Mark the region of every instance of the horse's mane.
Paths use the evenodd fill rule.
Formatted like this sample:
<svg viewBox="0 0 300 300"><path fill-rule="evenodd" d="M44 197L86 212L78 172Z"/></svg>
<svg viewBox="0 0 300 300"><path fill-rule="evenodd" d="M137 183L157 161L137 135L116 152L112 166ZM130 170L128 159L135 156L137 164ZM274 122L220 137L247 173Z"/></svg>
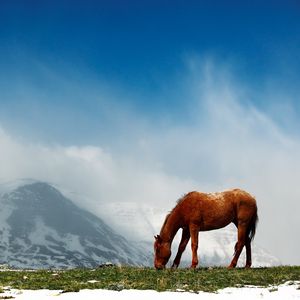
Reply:
<svg viewBox="0 0 300 300"><path fill-rule="evenodd" d="M168 220L168 219L173 212L176 207L182 202L187 194L185 194L177 200L176 203L175 207L168 213L162 226L161 231L161 233L166 224Z"/></svg>
<svg viewBox="0 0 300 300"><path fill-rule="evenodd" d="M185 194L176 201L176 206L171 210L173 211L177 206L178 205L184 200L187 194L188 193Z"/></svg>
<svg viewBox="0 0 300 300"><path fill-rule="evenodd" d="M166 217L164 222L161 228L160 234L160 236L162 232L167 222L167 221L171 214L171 212L169 212Z"/></svg>

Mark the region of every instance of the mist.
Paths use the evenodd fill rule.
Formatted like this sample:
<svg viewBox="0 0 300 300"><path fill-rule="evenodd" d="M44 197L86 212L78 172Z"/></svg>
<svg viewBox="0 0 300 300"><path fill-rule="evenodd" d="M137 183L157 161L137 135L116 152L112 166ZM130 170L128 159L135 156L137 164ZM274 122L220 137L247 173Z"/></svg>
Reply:
<svg viewBox="0 0 300 300"><path fill-rule="evenodd" d="M56 143L27 138L30 134L20 135L0 120L0 156L1 162L0 177L1 183L19 178L33 178L52 183L82 196L73 198L79 206L95 212L100 203L118 201L143 203L153 206L160 206L168 211L174 206L177 199L188 191L197 190L210 192L239 187L246 190L256 197L259 211L259 222L256 241L275 255L279 257L284 264L299 264L300 241L297 237L300 224L298 213L300 206L300 192L298 186L300 175L300 138L292 129L292 124L286 126L266 108L256 106L252 100L257 97L268 98L272 103L272 98L278 99L278 91L276 86L269 87L267 92L255 93L251 87L240 81L228 66L219 66L210 61L201 62L190 60L186 71L179 80L181 104L184 109L181 116L178 112L172 118L172 111L159 114L148 115L133 107L124 109L124 105L118 107L118 100L122 95L113 95L113 88L99 96L106 104L105 117L106 126L102 128L106 133L92 143L85 144L81 141L76 142ZM102 92L95 87L91 95L84 85L75 88L88 98ZM289 119L289 111L291 111L290 123L294 120L293 109L285 110L285 119ZM34 97L38 94L29 88L27 98ZM172 93L176 94L176 82L174 82ZM129 98L129 91L122 96ZM280 91L281 99L285 99L282 91ZM73 85L67 84L66 90ZM64 116L57 113L59 119ZM95 134L95 128L90 130Z"/></svg>

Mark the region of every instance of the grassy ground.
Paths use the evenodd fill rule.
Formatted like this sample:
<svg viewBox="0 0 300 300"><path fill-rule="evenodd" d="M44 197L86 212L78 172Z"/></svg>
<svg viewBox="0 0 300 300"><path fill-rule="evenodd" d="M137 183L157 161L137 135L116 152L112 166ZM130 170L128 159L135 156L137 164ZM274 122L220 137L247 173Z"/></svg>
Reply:
<svg viewBox="0 0 300 300"><path fill-rule="evenodd" d="M229 270L225 268L200 268L195 270L185 269L172 270L168 269L160 271L150 268L118 267L115 266L92 269L52 270L24 271L0 271L0 291L7 286L18 289L51 289L69 291L78 291L81 289L109 289L113 290L132 289L151 289L161 291L171 290L202 291L213 292L226 287L253 285L266 287L272 285L278 285L288 281L300 281L300 266L291 267L287 266L268 268L239 269Z"/></svg>

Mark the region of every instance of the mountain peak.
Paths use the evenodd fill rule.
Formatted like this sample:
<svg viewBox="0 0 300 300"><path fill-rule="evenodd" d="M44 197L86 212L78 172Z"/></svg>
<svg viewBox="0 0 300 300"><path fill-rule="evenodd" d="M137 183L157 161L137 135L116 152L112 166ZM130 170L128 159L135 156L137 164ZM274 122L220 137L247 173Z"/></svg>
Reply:
<svg viewBox="0 0 300 300"><path fill-rule="evenodd" d="M18 179L5 182L0 183L0 195L11 192L14 190L15 190L20 187L36 183L41 181L29 178L22 178Z"/></svg>
<svg viewBox="0 0 300 300"><path fill-rule="evenodd" d="M76 267L80 266L91 267L110 261L114 263L131 264L142 264L146 258L140 250L134 247L123 237L114 231L99 218L75 205L53 186L45 182L21 180L14 184L10 184L3 189L7 192L1 194L2 206L0 212L0 246L3 250L0 254L0 263L7 263L14 267L29 268L70 267Z"/></svg>

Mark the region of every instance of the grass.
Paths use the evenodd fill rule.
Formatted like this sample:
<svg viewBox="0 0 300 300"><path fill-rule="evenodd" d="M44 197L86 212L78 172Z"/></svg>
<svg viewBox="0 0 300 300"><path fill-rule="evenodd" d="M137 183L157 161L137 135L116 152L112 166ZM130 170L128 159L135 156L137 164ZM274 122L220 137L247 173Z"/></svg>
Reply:
<svg viewBox="0 0 300 300"><path fill-rule="evenodd" d="M266 287L282 284L287 281L300 281L300 266L286 266L267 268L237 269L229 270L220 267L214 268L201 268L194 270L188 269L166 270L158 271L152 268L140 268L123 266L121 267L114 266L105 268L89 269L53 270L21 271L0 271L0 293L7 286L18 289L42 289L63 290L64 292L77 291L84 289L108 289L113 290L132 289L166 291L174 291L178 290L195 292L200 291L213 292L228 287L252 285Z"/></svg>

